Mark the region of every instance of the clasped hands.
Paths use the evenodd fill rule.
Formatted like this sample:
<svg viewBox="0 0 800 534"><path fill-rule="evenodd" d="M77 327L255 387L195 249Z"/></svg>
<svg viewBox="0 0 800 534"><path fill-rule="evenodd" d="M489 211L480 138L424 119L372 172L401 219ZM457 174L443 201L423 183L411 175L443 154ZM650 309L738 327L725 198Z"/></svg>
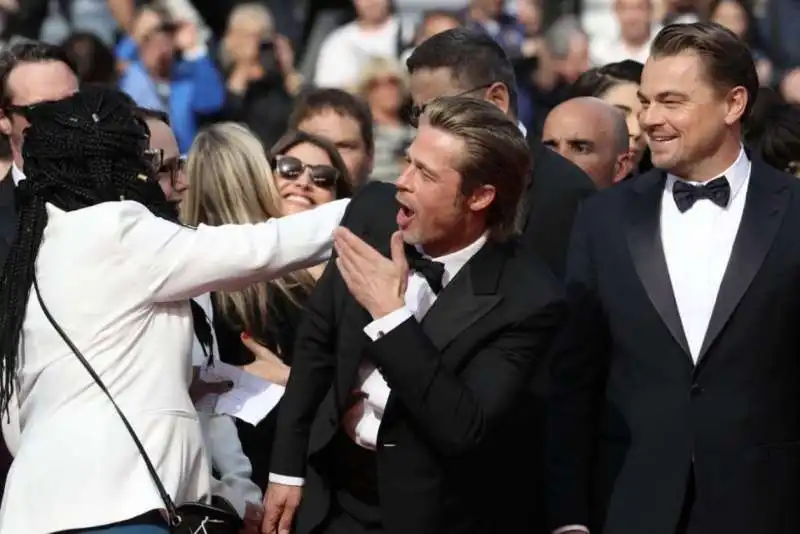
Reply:
<svg viewBox="0 0 800 534"><path fill-rule="evenodd" d="M404 244L401 232L395 232L391 238L391 258L387 258L369 245L346 228L340 227L334 232L334 245L337 253L336 264L352 296L377 320L405 306L404 298L408 280L409 267L405 254Z"/></svg>

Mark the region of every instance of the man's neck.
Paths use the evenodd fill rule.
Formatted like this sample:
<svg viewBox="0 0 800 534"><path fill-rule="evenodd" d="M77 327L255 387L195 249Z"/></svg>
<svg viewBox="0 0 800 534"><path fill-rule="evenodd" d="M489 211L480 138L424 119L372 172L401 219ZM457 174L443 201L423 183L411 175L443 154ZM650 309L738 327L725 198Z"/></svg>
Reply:
<svg viewBox="0 0 800 534"><path fill-rule="evenodd" d="M387 16L379 21L373 21L358 19L357 24L359 28L364 31L372 32L377 31L385 27L391 19L391 16Z"/></svg>
<svg viewBox="0 0 800 534"><path fill-rule="evenodd" d="M474 243L486 233L487 228L484 226L463 230L458 236L449 236L440 240L423 244L421 247L424 253L434 259L449 255L464 249Z"/></svg>
<svg viewBox="0 0 800 534"><path fill-rule="evenodd" d="M741 151L741 142L736 139L729 139L712 157L705 160L699 164L685 169L680 168L668 171L672 174L684 180L694 182L707 182L720 176L735 163L739 156Z"/></svg>
<svg viewBox="0 0 800 534"><path fill-rule="evenodd" d="M647 45L650 39L650 32L640 37L636 37L632 39L629 39L621 35L621 41L624 47L630 50L637 51Z"/></svg>

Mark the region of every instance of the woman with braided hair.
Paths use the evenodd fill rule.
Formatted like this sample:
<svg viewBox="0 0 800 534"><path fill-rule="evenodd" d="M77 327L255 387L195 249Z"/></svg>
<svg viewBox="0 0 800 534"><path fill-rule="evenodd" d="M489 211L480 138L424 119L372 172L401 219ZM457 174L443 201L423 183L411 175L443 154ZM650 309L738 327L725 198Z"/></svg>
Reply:
<svg viewBox="0 0 800 534"><path fill-rule="evenodd" d="M136 116L128 98L115 90L90 88L63 100L12 109L29 120L23 147L26 179L18 187L19 222L16 239L0 276L0 408L5 412L13 401L20 414L21 434L0 510L0 531L4 534L42 534L85 531L135 534L168 532L159 510L164 506L134 444L110 402L45 315L45 308L92 366L135 429L169 494L177 504L206 499L210 492L210 472L196 415L188 391L191 369L192 320L188 299L209 291L234 290L322 262L330 256L332 230L338 225L348 201L333 202L309 212L256 224L190 228L177 224L145 156L148 129Z"/></svg>

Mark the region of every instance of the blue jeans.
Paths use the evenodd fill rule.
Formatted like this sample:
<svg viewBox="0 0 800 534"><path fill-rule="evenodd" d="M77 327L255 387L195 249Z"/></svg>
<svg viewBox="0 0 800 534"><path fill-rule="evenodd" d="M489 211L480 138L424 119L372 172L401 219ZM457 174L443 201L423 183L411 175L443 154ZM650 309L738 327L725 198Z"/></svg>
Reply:
<svg viewBox="0 0 800 534"><path fill-rule="evenodd" d="M169 534L169 529L166 523L162 524L158 516L154 521L154 513L149 513L137 518L119 523L86 529L70 530L67 534Z"/></svg>

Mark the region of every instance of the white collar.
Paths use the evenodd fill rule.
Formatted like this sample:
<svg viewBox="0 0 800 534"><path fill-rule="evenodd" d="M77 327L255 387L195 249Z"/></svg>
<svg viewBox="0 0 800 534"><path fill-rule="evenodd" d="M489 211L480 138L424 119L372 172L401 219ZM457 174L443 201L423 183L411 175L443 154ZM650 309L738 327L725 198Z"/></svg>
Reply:
<svg viewBox="0 0 800 534"><path fill-rule="evenodd" d="M517 121L517 125L523 136L527 138L527 130L523 124L519 121Z"/></svg>
<svg viewBox="0 0 800 534"><path fill-rule="evenodd" d="M750 174L751 163L743 147L742 147L738 156L734 163L719 176L725 176L729 183L731 192L730 197L731 201L739 193L749 178ZM676 181L680 180L695 186L703 185L703 183L686 181L668 172L665 187L667 191L671 193L673 186Z"/></svg>
<svg viewBox="0 0 800 534"><path fill-rule="evenodd" d="M26 178L22 170L17 167L15 163L12 163L12 167L11 171L15 186L19 184L19 182Z"/></svg>
<svg viewBox="0 0 800 534"><path fill-rule="evenodd" d="M425 257L431 259L444 265L445 273L443 279L443 285L448 284L471 258L484 246L488 239L488 233L484 233L476 240L462 249L456 251L436 258L426 255L419 245L415 248Z"/></svg>

